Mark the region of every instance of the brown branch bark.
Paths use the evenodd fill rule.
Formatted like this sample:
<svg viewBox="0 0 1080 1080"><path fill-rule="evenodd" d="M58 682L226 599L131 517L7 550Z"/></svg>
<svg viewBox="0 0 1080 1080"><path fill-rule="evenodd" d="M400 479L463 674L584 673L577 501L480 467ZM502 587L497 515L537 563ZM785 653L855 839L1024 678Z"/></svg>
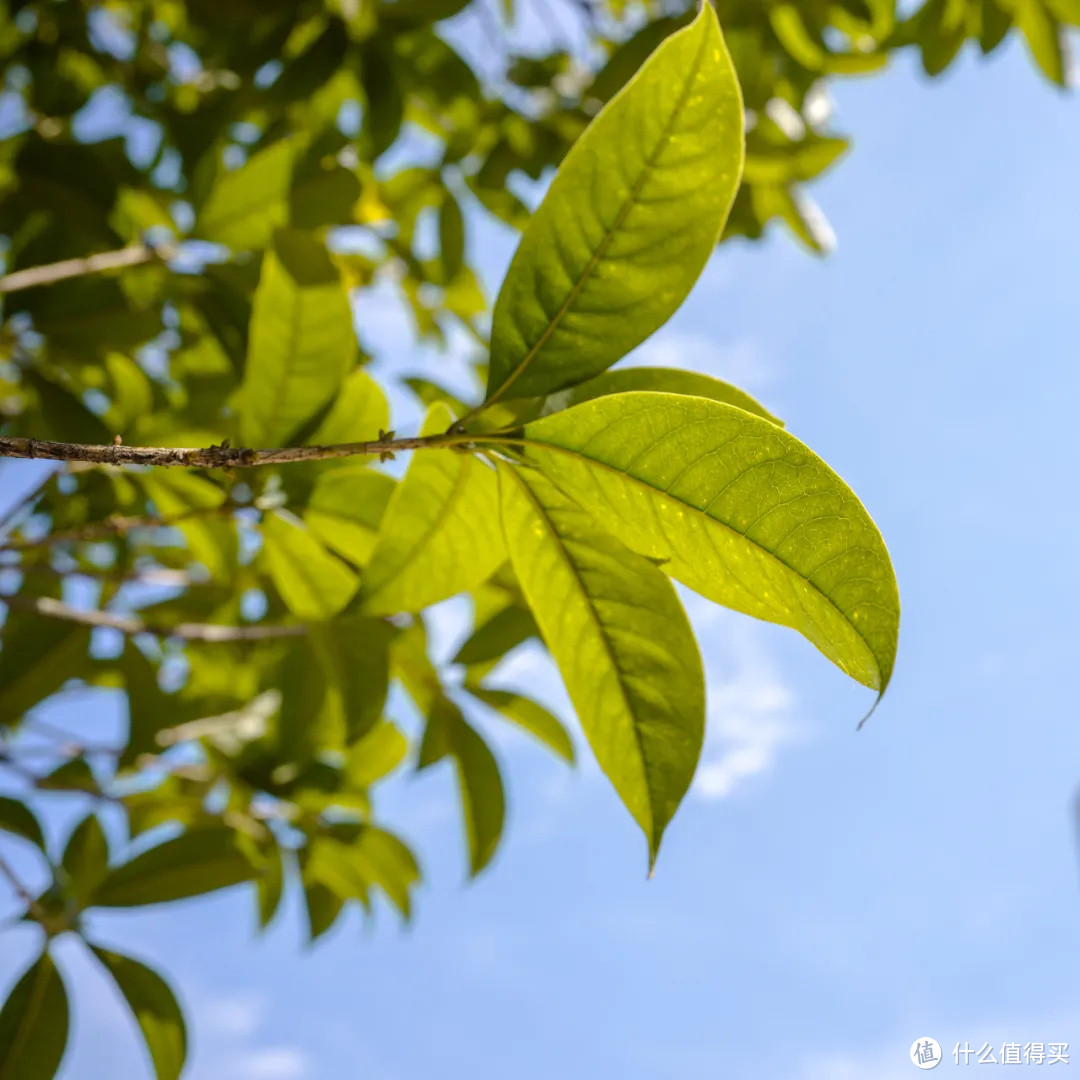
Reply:
<svg viewBox="0 0 1080 1080"><path fill-rule="evenodd" d="M171 248L137 244L122 249L30 268L0 277L0 295L39 286L51 284L75 277L145 264L157 259L168 260L174 253Z"/></svg>
<svg viewBox="0 0 1080 1080"><path fill-rule="evenodd" d="M211 643L265 640L286 637L303 636L307 631L305 624L275 624L242 626L218 624L186 623L167 625L146 621L136 615L75 608L51 598L16 595L0 596L0 602L14 608L91 627L102 627L116 630L127 635L146 633L159 637Z"/></svg>
<svg viewBox="0 0 1080 1080"><path fill-rule="evenodd" d="M473 441L477 437L461 434L447 434L402 439L386 438L372 441L332 445L263 449L235 448L224 445L205 448L136 447L122 445L95 445L39 440L21 437L0 436L0 457L76 461L110 465L135 465L167 467L240 468L360 456L390 456L399 451L454 445Z"/></svg>

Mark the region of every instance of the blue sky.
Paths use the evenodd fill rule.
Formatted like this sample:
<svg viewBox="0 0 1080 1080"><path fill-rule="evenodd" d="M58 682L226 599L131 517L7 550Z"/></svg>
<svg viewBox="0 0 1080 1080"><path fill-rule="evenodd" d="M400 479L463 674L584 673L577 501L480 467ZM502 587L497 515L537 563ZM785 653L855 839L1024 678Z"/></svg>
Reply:
<svg viewBox="0 0 1080 1080"><path fill-rule="evenodd" d="M878 522L894 556L903 606L901 648L892 688L870 722L855 734L869 698L794 634L688 599L710 680L709 730L700 778L667 834L654 880L645 881L645 842L589 760L572 773L516 733L490 727L510 784L509 820L501 854L480 880L466 884L452 780L445 770L404 778L385 793L381 813L421 851L427 878L409 931L383 910L372 927L349 918L312 951L303 947L294 897L268 936L257 940L246 890L136 915L94 917L99 938L169 970L192 1019L191 1080L410 1080L486 1076L702 1080L884 1080L915 1075L907 1050L917 1036L934 1036L950 1056L954 1043L1070 1042L1080 1064L1080 884L1071 803L1080 780L1080 733L1069 675L1080 628L1074 469L1080 311L1080 100L1049 89L1015 43L985 66L969 56L931 87L904 56L886 76L836 87L839 125L857 136L856 150L814 191L840 238L835 254L817 262L777 235L765 247L724 246L683 309L635 359L682 364L734 379L755 393L852 484ZM106 983L68 942L61 949L76 1003L63 1080L110 1080L148 1075L129 1022ZM565 709L559 681L535 652L523 651L504 672ZM357 310L362 333L409 350L400 318L372 297ZM510 237L484 228L474 249L493 283L512 252ZM0 984L9 985L34 944L29 930L0 938ZM52 710L58 722L120 724L115 700ZM462 610L451 601L432 620L442 649L452 649ZM454 377L453 361L413 351L411 368ZM416 417L402 402L399 430Z"/></svg>

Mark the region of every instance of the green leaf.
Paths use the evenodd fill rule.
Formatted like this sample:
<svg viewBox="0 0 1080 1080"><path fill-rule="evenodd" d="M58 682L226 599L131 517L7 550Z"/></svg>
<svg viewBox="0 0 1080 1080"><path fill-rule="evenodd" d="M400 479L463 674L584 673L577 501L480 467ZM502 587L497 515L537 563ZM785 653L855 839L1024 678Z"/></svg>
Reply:
<svg viewBox="0 0 1080 1080"><path fill-rule="evenodd" d="M544 200L525 231L494 308L487 398L526 396L551 392L598 374L654 332L682 304L716 244L737 189L743 160L743 112L738 83L711 5L705 4L693 24L666 39L627 86L603 109L567 155Z"/></svg>
<svg viewBox="0 0 1080 1080"><path fill-rule="evenodd" d="M556 716L538 703L518 692L466 684L466 690L479 700L532 735L556 754L570 764L576 759L573 743L566 729Z"/></svg>
<svg viewBox="0 0 1080 1080"><path fill-rule="evenodd" d="M499 659L506 653L530 638L538 635L538 629L531 613L528 609L513 604L499 610L489 619L480 625L454 656L452 662L466 665L483 664Z"/></svg>
<svg viewBox="0 0 1080 1080"><path fill-rule="evenodd" d="M265 852L266 859L262 873L256 880L256 892L259 927L264 931L272 921L280 906L284 890L285 878L285 869L283 853L276 841L272 841Z"/></svg>
<svg viewBox="0 0 1080 1080"><path fill-rule="evenodd" d="M355 565L362 566L367 564L374 546L380 524L396 484L393 478L362 465L353 464L326 471L319 476L303 514L303 519L309 530L325 545Z"/></svg>
<svg viewBox="0 0 1080 1080"><path fill-rule="evenodd" d="M40 957L20 978L0 1010L0 1080L50 1080L59 1069L67 1043L69 1020L67 995L63 981L50 956L43 952Z"/></svg>
<svg viewBox="0 0 1080 1080"><path fill-rule="evenodd" d="M289 216L289 196L294 166L307 147L308 136L297 135L280 141L255 154L240 168L223 174L216 182L199 216L195 232L202 238L238 250L262 248L268 244L275 229L287 224Z"/></svg>
<svg viewBox="0 0 1080 1080"><path fill-rule="evenodd" d="M348 297L339 273L322 245L308 234L283 229L275 235L273 246L264 256L259 283L254 296L240 412L241 436L247 446L284 446L291 435L332 399L355 362L358 350Z"/></svg>
<svg viewBox="0 0 1080 1080"><path fill-rule="evenodd" d="M362 737L346 752L346 774L351 787L365 789L397 768L405 758L408 748L408 743L405 737L392 722L380 722L372 730Z"/></svg>
<svg viewBox="0 0 1080 1080"><path fill-rule="evenodd" d="M882 693L891 676L897 644L900 604L890 558L876 526L848 486L803 444L782 429L744 411L716 401L636 391L591 401L524 426L528 457L629 547L663 564L664 571L713 601L799 631L845 672Z"/></svg>
<svg viewBox="0 0 1080 1080"><path fill-rule="evenodd" d="M439 226L440 248L444 282L450 282L458 275L463 265L465 240L464 221L460 205L453 193L447 192L439 212Z"/></svg>
<svg viewBox="0 0 1080 1080"><path fill-rule="evenodd" d="M389 427L389 408L384 394L378 383L363 369L356 369L345 378L329 412L306 442L311 445L329 445L376 440L381 431ZM344 462L331 462L341 467L349 467Z"/></svg>
<svg viewBox="0 0 1080 1080"><path fill-rule="evenodd" d="M301 619L320 620L329 618L343 610L355 593L359 583L355 574L336 557L328 552L298 519L283 511L274 511L264 517L262 529L264 545L263 552L271 578L289 609Z"/></svg>
<svg viewBox="0 0 1080 1080"><path fill-rule="evenodd" d="M77 900L80 907L84 906L105 877L108 870L109 853L107 840L97 816L89 813L71 833L62 857L62 866L67 878L68 889Z"/></svg>
<svg viewBox="0 0 1080 1080"><path fill-rule="evenodd" d="M499 465L502 519L514 568L598 761L648 840L650 868L654 863L662 835L689 786L700 752L704 729L705 693L701 662L693 633L672 585L649 560L634 554L601 528L586 511L539 474Z"/></svg>
<svg viewBox="0 0 1080 1080"><path fill-rule="evenodd" d="M341 751L378 725L387 694L389 679L389 647L396 629L386 621L358 616L347 616L326 624L313 625L306 636L295 643L282 680L283 695L279 720L279 749L288 760L307 760L319 750Z"/></svg>
<svg viewBox="0 0 1080 1080"><path fill-rule="evenodd" d="M364 611L378 615L415 611L477 586L505 560L505 551L497 523L497 492L494 474L486 464L470 454L447 448L418 450L405 476L394 491L386 510L364 580ZM438 402L430 407L421 432L425 435L446 431L454 419L446 405Z"/></svg>
<svg viewBox="0 0 1080 1080"><path fill-rule="evenodd" d="M469 855L471 876L477 876L490 861L496 850L501 836L505 813L505 799L498 764L484 740L465 720L456 704L440 694L430 708L418 765L421 770L449 756L453 761L457 777Z"/></svg>
<svg viewBox="0 0 1080 1080"><path fill-rule="evenodd" d="M187 1040L185 1024L181 1010L169 985L153 970L132 958L91 945L92 951L111 975L135 1018L152 1061L157 1080L179 1080L185 1063Z"/></svg>
<svg viewBox="0 0 1080 1080"><path fill-rule="evenodd" d="M1068 77L1066 63L1066 46L1061 26L1041 0L1017 0L1015 15L1017 25L1022 32L1033 57L1046 76L1059 86L1068 86Z"/></svg>
<svg viewBox="0 0 1080 1080"><path fill-rule="evenodd" d="M248 881L254 876L254 868L241 847L234 830L221 826L191 830L140 853L111 870L91 897L91 905L102 907L129 907L168 902L193 897Z"/></svg>
<svg viewBox="0 0 1080 1080"><path fill-rule="evenodd" d="M3 630L3 647L0 653L0 725L17 721L34 706L60 689L67 680L78 676L86 665L90 634L88 628L60 620L9 611Z"/></svg>
<svg viewBox="0 0 1080 1080"><path fill-rule="evenodd" d="M749 395L732 385L707 375L685 370L659 367L630 367L611 370L570 389L549 396L544 400L543 411L546 415L598 397L631 391L653 391L701 397L723 402L745 410L783 427L783 423Z"/></svg>
<svg viewBox="0 0 1080 1080"><path fill-rule="evenodd" d="M46 848L43 832L34 813L21 801L5 796L0 796L0 830L22 837L28 840L44 852Z"/></svg>
<svg viewBox="0 0 1080 1080"><path fill-rule="evenodd" d="M344 905L344 899L319 881L305 882L304 892L309 928L309 939L312 944L331 928L341 912Z"/></svg>

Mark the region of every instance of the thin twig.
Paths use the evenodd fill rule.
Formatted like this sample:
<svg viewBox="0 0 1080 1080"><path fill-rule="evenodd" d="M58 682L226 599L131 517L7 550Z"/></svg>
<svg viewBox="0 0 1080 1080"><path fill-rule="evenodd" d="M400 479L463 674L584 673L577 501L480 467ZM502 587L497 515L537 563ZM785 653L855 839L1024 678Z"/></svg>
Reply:
<svg viewBox="0 0 1080 1080"><path fill-rule="evenodd" d="M159 637L211 643L253 641L300 636L308 632L305 624L274 624L243 626L218 624L184 623L165 625L145 621L137 616L105 611L75 608L49 597L33 597L15 594L0 596L0 602L21 610L30 611L43 616L65 620L88 626L113 629L127 635L149 634Z"/></svg>
<svg viewBox="0 0 1080 1080"><path fill-rule="evenodd" d="M158 259L167 260L174 255L173 248L164 246L156 247L145 244L138 244L121 249L80 258L75 258L19 271L0 277L0 294L9 293L85 275L141 265Z"/></svg>
<svg viewBox="0 0 1080 1080"><path fill-rule="evenodd" d="M28 888L22 882L15 873L13 869L3 856L0 856L0 874L5 877L18 897L25 903L30 914L37 922L44 924L47 917L45 912Z"/></svg>
<svg viewBox="0 0 1080 1080"><path fill-rule="evenodd" d="M0 436L0 457L78 461L109 465L137 465L167 467L238 468L342 458L354 456L390 456L399 451L422 449L472 442L474 436L462 434L440 434L403 439L385 438L372 441L331 445L265 449L234 448L225 445L203 448L135 447L122 445L94 445Z"/></svg>

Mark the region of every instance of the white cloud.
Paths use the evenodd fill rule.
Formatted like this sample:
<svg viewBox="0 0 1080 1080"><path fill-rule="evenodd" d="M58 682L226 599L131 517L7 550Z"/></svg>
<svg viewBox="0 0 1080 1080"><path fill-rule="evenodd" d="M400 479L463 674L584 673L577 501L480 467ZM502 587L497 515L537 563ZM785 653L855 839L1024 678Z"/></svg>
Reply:
<svg viewBox="0 0 1080 1080"><path fill-rule="evenodd" d="M206 1033L224 1039L245 1039L254 1035L262 1023L266 1010L265 1001L253 994L245 995L214 996L195 1002L200 1026Z"/></svg>
<svg viewBox="0 0 1080 1080"><path fill-rule="evenodd" d="M301 1049L291 1046L271 1046L245 1052L230 1058L222 1073L222 1080L275 1080L301 1080L311 1074L311 1060Z"/></svg>
<svg viewBox="0 0 1080 1080"><path fill-rule="evenodd" d="M745 618L706 604L697 597L687 597L708 663L708 714L705 743L692 791L703 799L722 799L736 793L749 778L769 772L782 749L806 736L805 729L795 721L795 695L783 680L761 642L761 628Z"/></svg>

